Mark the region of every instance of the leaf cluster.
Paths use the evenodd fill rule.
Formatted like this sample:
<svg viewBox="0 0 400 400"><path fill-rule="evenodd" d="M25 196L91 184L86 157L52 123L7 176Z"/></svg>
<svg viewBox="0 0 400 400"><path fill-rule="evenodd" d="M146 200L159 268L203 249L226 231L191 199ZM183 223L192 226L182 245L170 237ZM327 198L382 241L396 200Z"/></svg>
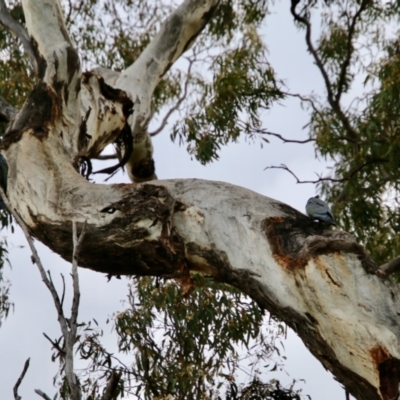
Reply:
<svg viewBox="0 0 400 400"><path fill-rule="evenodd" d="M295 381L289 388L283 388L278 381L263 382L264 374L281 368L280 351L276 343L285 333L285 327L271 319L267 320L259 306L230 286L219 284L208 278L195 274L193 278L194 289L189 293L184 294L178 282L147 278L134 279L130 286L127 309L116 314L113 320L118 339L119 354L110 353L101 343L103 333L96 321L80 324L76 352L81 360L86 361L86 367L80 369L77 375L86 400L97 400L101 398L105 386L113 371L121 375L117 392L121 397L128 395L140 399L213 399L217 400L262 399L300 399L301 390L294 390ZM62 337L53 341L52 361L60 361L60 371L53 380L59 387L60 399L70 399L64 372L65 364L64 341ZM243 376L249 377L244 382Z"/></svg>
<svg viewBox="0 0 400 400"><path fill-rule="evenodd" d="M243 370L252 377L259 362L269 360L275 354L280 354L274 340L283 333L273 324L268 326L268 333L263 326L266 322L262 312L257 305L234 289L214 282L199 275L194 275L195 289L186 297L175 282L162 283L150 278L143 278L135 281L129 296L130 307L115 318L116 330L119 337L119 351L134 354L134 362L131 368L136 381L134 393L140 398L147 399L165 398L200 399L216 398L221 388L234 381L236 372L243 367L243 361L247 359L249 366Z"/></svg>
<svg viewBox="0 0 400 400"><path fill-rule="evenodd" d="M0 328L3 320L7 317L12 309L13 311L14 305L10 298L10 290L11 284L9 280L5 277L4 272L4 268L7 262L9 263L7 256L7 243L5 239L0 242Z"/></svg>

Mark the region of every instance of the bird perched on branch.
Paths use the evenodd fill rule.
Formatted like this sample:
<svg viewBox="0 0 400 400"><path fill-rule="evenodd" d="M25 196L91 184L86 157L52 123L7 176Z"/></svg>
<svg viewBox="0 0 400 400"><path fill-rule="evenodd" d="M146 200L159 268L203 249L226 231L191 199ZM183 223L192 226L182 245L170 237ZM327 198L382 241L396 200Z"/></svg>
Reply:
<svg viewBox="0 0 400 400"><path fill-rule="evenodd" d="M7 193L7 181L8 169L8 165L4 157L0 154L0 185L3 190L6 195ZM1 198L0 199L0 210L2 209L6 209L6 208L5 204Z"/></svg>
<svg viewBox="0 0 400 400"><path fill-rule="evenodd" d="M336 226L332 213L327 203L320 199L318 195L309 199L306 205L306 211L309 216L314 219Z"/></svg>

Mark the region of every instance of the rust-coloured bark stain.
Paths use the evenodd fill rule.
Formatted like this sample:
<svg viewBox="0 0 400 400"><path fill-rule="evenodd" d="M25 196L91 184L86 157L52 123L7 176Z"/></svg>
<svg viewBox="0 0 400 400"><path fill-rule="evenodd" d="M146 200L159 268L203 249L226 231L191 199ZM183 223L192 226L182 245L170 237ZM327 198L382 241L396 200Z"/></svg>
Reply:
<svg viewBox="0 0 400 400"><path fill-rule="evenodd" d="M288 221L280 217L272 217L264 221L264 231L268 238L274 257L278 264L285 268L290 269L304 268L308 264L309 257L306 258L298 256L299 251L295 247L290 245L288 239L290 240L291 236L289 233L290 227L286 225Z"/></svg>
<svg viewBox="0 0 400 400"><path fill-rule="evenodd" d="M396 400L400 398L399 394L400 374L400 360L392 357L387 350L387 349L381 346L377 345L369 351L379 371L380 390L383 400Z"/></svg>
<svg viewBox="0 0 400 400"><path fill-rule="evenodd" d="M304 268L312 257L316 257L326 254L352 253L358 256L364 269L368 272L375 272L377 267L373 260L369 257L364 248L360 245L349 235L339 230L332 231L323 224L314 221L308 217L287 205L277 203L276 205L285 215L285 217L270 217L263 220L261 228L267 237L272 250L273 255L278 264L284 268L290 270L296 270Z"/></svg>

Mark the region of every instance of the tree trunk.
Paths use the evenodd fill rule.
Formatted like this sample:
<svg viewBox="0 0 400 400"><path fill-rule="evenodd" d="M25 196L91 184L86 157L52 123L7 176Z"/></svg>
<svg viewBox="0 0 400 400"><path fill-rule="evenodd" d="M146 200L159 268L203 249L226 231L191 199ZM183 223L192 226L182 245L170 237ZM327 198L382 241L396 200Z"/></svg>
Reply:
<svg viewBox="0 0 400 400"><path fill-rule="evenodd" d="M149 46L132 66L116 75L101 69L81 75L79 59L66 31L58 0L23 0L26 21L37 61L39 78L35 88L7 131L1 147L9 165L8 195L12 205L22 218L33 236L70 262L72 254L72 221L88 224L80 255L80 266L113 275L179 276L188 270L199 271L237 287L295 330L313 353L358 400L395 399L400 381L400 359L399 290L396 284L375 274L376 267L364 250L349 234L336 230L329 230L288 206L245 189L224 183L192 180L155 181L145 183L105 185L89 183L77 170L84 161L100 154L104 147L123 135L130 138L133 149L128 162L128 171L133 181L142 182L155 178L151 141L146 129L151 115L150 106L151 96L161 77L188 47L204 27L218 4L217 0L186 0L169 18Z"/></svg>

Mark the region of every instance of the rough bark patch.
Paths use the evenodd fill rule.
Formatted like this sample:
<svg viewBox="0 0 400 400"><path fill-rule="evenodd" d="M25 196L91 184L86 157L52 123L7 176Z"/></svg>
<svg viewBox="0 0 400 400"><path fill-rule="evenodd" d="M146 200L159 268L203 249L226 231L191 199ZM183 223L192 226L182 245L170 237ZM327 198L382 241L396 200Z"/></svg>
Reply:
<svg viewBox="0 0 400 400"><path fill-rule="evenodd" d="M174 274L180 267L185 258L185 253L182 241L173 228L171 222L175 206L175 202L164 187L152 185L142 185L132 189L132 185L118 186L125 193L122 200L111 204L98 211L100 220L107 212L112 214L119 211L119 215L109 224L102 226L87 225L84 239L82 243L80 266L111 275L147 275L160 276ZM71 262L72 252L72 222L56 225L53 221L49 221L43 215L31 216L35 223L31 230L31 234L65 259ZM154 229L159 231L158 237L154 237ZM77 229L81 229L80 223Z"/></svg>
<svg viewBox="0 0 400 400"><path fill-rule="evenodd" d="M40 139L46 138L51 129L53 123L59 113L58 106L57 108L58 101L53 91L43 82L39 82L33 90L23 106L15 121L4 135L1 148L6 149L13 143L19 141L24 131L32 130L34 135Z"/></svg>
<svg viewBox="0 0 400 400"><path fill-rule="evenodd" d="M370 352L373 359L378 367L379 373L380 387L380 391L384 400L390 400L399 398L400 370L400 360L392 357L387 350L381 346L375 346Z"/></svg>

